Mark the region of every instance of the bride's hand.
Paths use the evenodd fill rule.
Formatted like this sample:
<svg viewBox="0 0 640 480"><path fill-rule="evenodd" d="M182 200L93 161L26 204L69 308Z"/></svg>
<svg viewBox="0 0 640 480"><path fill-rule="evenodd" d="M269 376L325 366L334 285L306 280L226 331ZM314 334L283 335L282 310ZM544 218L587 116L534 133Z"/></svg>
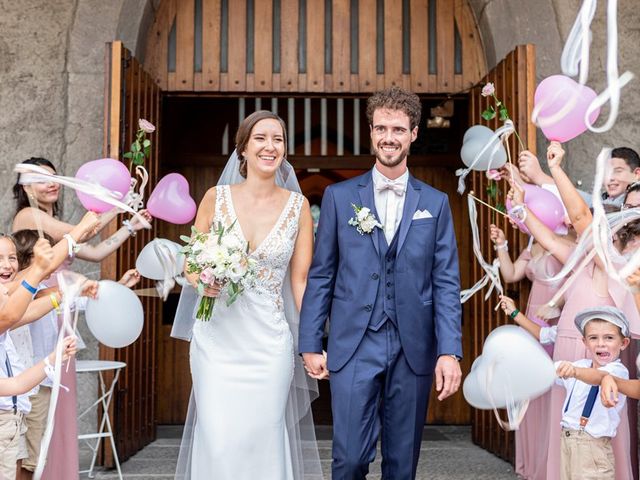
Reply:
<svg viewBox="0 0 640 480"><path fill-rule="evenodd" d="M203 295L209 297L217 298L220 294L222 288L222 284L217 282L215 282L215 283L205 288L203 292Z"/></svg>

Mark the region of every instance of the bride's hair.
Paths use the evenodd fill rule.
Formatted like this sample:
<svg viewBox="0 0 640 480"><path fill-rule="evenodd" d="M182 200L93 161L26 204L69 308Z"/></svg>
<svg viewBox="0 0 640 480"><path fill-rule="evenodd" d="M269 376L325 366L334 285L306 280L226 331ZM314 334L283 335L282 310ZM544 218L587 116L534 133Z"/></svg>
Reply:
<svg viewBox="0 0 640 480"><path fill-rule="evenodd" d="M253 129L256 124L262 120L267 119L272 119L278 121L282 128L284 140L284 146L285 150L284 155L286 159L287 153L287 145L286 126L283 120L273 112L265 110L258 110L245 118L241 123L236 134L235 140L237 153L239 162L239 172L245 179L247 175L247 162L242 153L245 149L249 141Z"/></svg>

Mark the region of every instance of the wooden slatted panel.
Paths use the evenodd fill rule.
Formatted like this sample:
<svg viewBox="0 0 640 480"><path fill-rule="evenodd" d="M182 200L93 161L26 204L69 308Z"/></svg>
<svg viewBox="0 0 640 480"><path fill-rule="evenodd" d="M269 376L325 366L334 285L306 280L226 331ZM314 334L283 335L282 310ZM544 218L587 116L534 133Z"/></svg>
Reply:
<svg viewBox="0 0 640 480"><path fill-rule="evenodd" d="M402 86L403 39L402 20L403 11L402 0L385 0L384 5L384 87L397 86Z"/></svg>
<svg viewBox="0 0 640 480"><path fill-rule="evenodd" d="M411 69L412 73L411 78L411 90L417 93L423 93L429 91L428 76L429 41L428 32L428 0L411 0L411 22L410 26L411 30Z"/></svg>
<svg viewBox="0 0 640 480"><path fill-rule="evenodd" d="M298 26L298 20L299 13L298 0L281 0L281 18L280 22L281 40L280 44L281 52L281 66L278 83L274 78L274 91L298 91L298 73L299 69L297 48L299 39Z"/></svg>
<svg viewBox="0 0 640 480"><path fill-rule="evenodd" d="M359 0L359 53L358 57L359 63L358 75L359 83L359 91L364 92L371 92L376 90L376 0Z"/></svg>
<svg viewBox="0 0 640 480"><path fill-rule="evenodd" d="M194 20L195 0L179 0L177 4L176 27L177 45L176 54L176 74L177 78L175 90L194 91L194 85Z"/></svg>
<svg viewBox="0 0 640 480"><path fill-rule="evenodd" d="M461 88L465 89L470 87L479 81L483 76L487 68L482 66L486 64L485 57L475 20L473 13L464 0L456 0L458 3L455 11L456 19L460 34L462 45L462 63L463 71Z"/></svg>
<svg viewBox="0 0 640 480"><path fill-rule="evenodd" d="M437 87L439 91L453 91L454 85L454 29L453 25L454 5L451 0L431 0L437 2L436 6L437 26Z"/></svg>
<svg viewBox="0 0 640 480"><path fill-rule="evenodd" d="M272 49L273 43L272 33L273 13L272 8L273 0L255 0L254 45L254 91L272 91L272 84L273 70L272 65L273 53Z"/></svg>
<svg viewBox="0 0 640 480"><path fill-rule="evenodd" d="M114 350L100 345L100 359L124 361L128 365L122 372L115 392L111 415L116 432L116 442L120 459L124 460L155 439L155 340L156 325L160 320L160 300L155 298L141 297L145 318L143 330L138 340L126 348ZM110 99L108 108L105 112L105 138L104 153L105 157L121 158L135 137L139 118L145 118L154 124L161 132L160 113L160 91L155 80L142 69L140 65L123 46L121 42L114 42L108 49L107 91L105 96ZM154 232L145 230L123 245L115 254L102 261L101 270L102 278L117 279L130 268L134 268L138 252L155 236ZM148 194L156 184L158 175L159 142L156 134L151 155L145 163L149 176ZM114 233L121 223L122 217L111 223L103 234L103 238ZM104 460L106 465L112 466L112 457L108 444L105 448ZM143 280L139 288L148 288L154 286L147 280Z"/></svg>
<svg viewBox="0 0 640 480"><path fill-rule="evenodd" d="M307 68L306 79L306 91L321 92L325 90L325 41L324 37L325 17L325 5L324 0L307 0L306 19L307 42L306 59Z"/></svg>
<svg viewBox="0 0 640 480"><path fill-rule="evenodd" d="M332 38L332 91L337 92L351 92L351 79L350 62L351 20L350 1L339 1L334 3L332 13L332 25L333 29Z"/></svg>
<svg viewBox="0 0 640 480"><path fill-rule="evenodd" d="M246 88L246 0L229 0L228 5L229 26L228 31L229 38L228 41L228 83L226 89L230 91L244 91Z"/></svg>
<svg viewBox="0 0 640 480"><path fill-rule="evenodd" d="M209 91L218 91L220 87L220 33L219 29L221 16L220 11L220 0L202 0L203 17L202 74L203 79L202 84L202 90Z"/></svg>
<svg viewBox="0 0 640 480"><path fill-rule="evenodd" d="M535 128L530 120L535 86L535 51L533 45L519 46L482 79L481 84L471 90L469 112L470 124L483 124L495 129L501 123L496 119L490 122L483 121L480 115L490 102L480 95L482 84L489 82L495 82L497 97L503 101L507 108L519 134L529 142L528 148L535 153ZM514 456L513 435L501 429L495 420L493 412L474 409L472 415L472 437L474 442L495 454L512 462ZM473 342L471 349L471 359L475 358L481 354L484 340L491 330L508 322L505 316L492 310L498 299L494 296L486 302L481 294L476 294L464 308L471 311ZM479 205L478 210L478 222L482 252L486 260L491 261L495 255L489 236L489 224L495 223L504 230L510 245L512 255L516 255L526 247L528 239L510 226L506 219ZM490 203L495 202L487 198L486 191L489 182L483 172L474 172L471 179L471 188L482 198ZM525 304L529 289L527 282L506 285L509 295L518 298L517 303ZM468 285L475 283L484 274L475 259L471 256L472 276ZM508 144L514 162L520 149L513 135ZM503 203L508 188L505 180L499 186Z"/></svg>
<svg viewBox="0 0 640 480"><path fill-rule="evenodd" d="M463 91L476 84L486 71L486 60L476 21L467 0L436 0L437 74L428 74L429 43L428 0L410 0L410 73L403 73L402 56L402 0L388 0L384 1L384 73L377 73L376 43L377 0L358 0L358 73L351 72L351 0L333 0L332 7L332 73L325 73L325 0L306 0L306 72L299 72L299 0L280 0L280 72L273 72L273 2L268 0L254 0L254 73L247 73L246 42L247 35L246 0L228 0L228 72L220 72L221 42L220 38L221 0L202 0L202 44L203 59L202 72L193 72L194 64L194 0L161 0L146 43L146 67L160 87L171 91L322 92L369 92L395 84L409 88L418 93L454 93ZM168 47L170 33L176 20L176 72L168 72ZM462 46L462 73L455 74L455 28L456 24Z"/></svg>

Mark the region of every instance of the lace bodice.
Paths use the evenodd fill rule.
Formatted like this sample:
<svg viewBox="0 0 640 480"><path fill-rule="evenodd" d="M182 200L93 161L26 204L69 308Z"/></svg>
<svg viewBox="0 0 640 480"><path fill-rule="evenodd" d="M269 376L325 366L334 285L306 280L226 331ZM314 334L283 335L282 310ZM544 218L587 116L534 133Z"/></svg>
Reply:
<svg viewBox="0 0 640 480"><path fill-rule="evenodd" d="M250 254L257 262L257 274L255 283L250 289L256 293L270 297L277 310L282 310L282 288L293 251L298 231L299 217L304 197L300 193L292 192L277 221L265 238ZM226 227L233 225L232 231L243 242L247 242L245 238L235 212L229 186L223 185L216 188L216 202L213 222L219 222Z"/></svg>

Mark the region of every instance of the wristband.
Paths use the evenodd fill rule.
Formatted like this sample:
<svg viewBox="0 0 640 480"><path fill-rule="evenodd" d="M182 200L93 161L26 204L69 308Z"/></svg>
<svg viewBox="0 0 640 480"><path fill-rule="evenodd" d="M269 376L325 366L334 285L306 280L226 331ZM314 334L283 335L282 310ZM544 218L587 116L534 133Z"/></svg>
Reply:
<svg viewBox="0 0 640 480"><path fill-rule="evenodd" d="M22 280L21 282L21 286L22 286L27 290L33 295L34 295L37 293L38 289L29 284L26 280Z"/></svg>
<svg viewBox="0 0 640 480"><path fill-rule="evenodd" d="M516 309L509 314L509 316L512 320L516 320L515 319L520 312L520 310L516 308Z"/></svg>
<svg viewBox="0 0 640 480"><path fill-rule="evenodd" d="M512 208L508 211L509 217L513 218L512 219L520 221L522 223L524 223L527 217L527 212L528 214L525 204L520 204L522 205L517 205Z"/></svg>
<svg viewBox="0 0 640 480"><path fill-rule="evenodd" d="M56 313L60 313L60 305L58 302L55 294L50 294L50 298L49 296L52 306L53 306Z"/></svg>
<svg viewBox="0 0 640 480"><path fill-rule="evenodd" d="M502 244L500 245L495 244L494 246L494 250L496 251L501 250L508 250L508 241L504 240L506 241Z"/></svg>
<svg viewBox="0 0 640 480"><path fill-rule="evenodd" d="M131 224L129 220L124 220L122 223L127 229L129 233L130 237L135 237L137 233L136 231Z"/></svg>
<svg viewBox="0 0 640 480"><path fill-rule="evenodd" d="M80 247L75 240L71 235L67 233L62 236L67 240L68 248L68 256L69 258L73 258L74 254L78 252L80 248Z"/></svg>

